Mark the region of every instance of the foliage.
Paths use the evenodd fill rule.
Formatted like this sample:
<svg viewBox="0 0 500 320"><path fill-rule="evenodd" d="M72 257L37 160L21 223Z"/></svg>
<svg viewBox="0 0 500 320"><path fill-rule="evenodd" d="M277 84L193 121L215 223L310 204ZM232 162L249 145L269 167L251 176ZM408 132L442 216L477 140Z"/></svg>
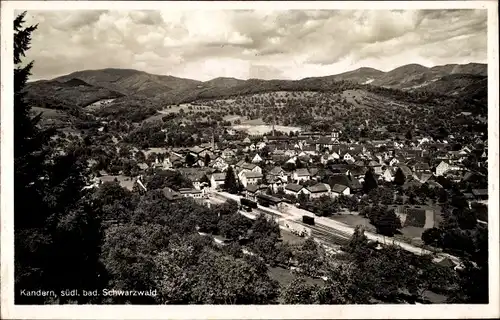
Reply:
<svg viewBox="0 0 500 320"><path fill-rule="evenodd" d="M316 299L315 295L319 288L317 286L308 284L304 278L300 276L293 279L291 283L282 291L282 299L285 304L312 304L316 303Z"/></svg>
<svg viewBox="0 0 500 320"><path fill-rule="evenodd" d="M180 188L192 188L193 186L192 182L178 171L162 170L163 171L158 171L153 175L149 177L146 181L146 186L148 190L161 189L168 187L176 190Z"/></svg>
<svg viewBox="0 0 500 320"><path fill-rule="evenodd" d="M237 194L239 190L238 182L236 179L233 168L230 165L227 171L224 183L224 189L233 194Z"/></svg>
<svg viewBox="0 0 500 320"><path fill-rule="evenodd" d="M377 182L374 176L374 174L372 170L368 170L365 174L363 186L363 191L367 194L372 190L376 188L377 188Z"/></svg>
<svg viewBox="0 0 500 320"><path fill-rule="evenodd" d="M378 233L388 236L392 237L402 226L399 217L395 214L394 210L389 209L384 206L375 205L375 206L365 208L361 213L363 215L369 218L371 223L376 227Z"/></svg>
<svg viewBox="0 0 500 320"><path fill-rule="evenodd" d="M56 155L49 146L48 138L53 132L41 130L38 124L40 117L30 118L31 105L25 99L25 88L33 62L21 66L23 58L30 45L32 34L38 26L23 27L26 11L15 18L14 23L14 148L14 198L15 288L15 304L67 303L66 297L54 300L48 297L28 297L20 294L21 289L30 290L38 289L59 291L67 288L101 290L106 284L106 273L99 261L99 255L101 243L101 212L88 199L86 194L82 189L86 182L83 173L83 163L78 154L71 150L63 155ZM100 297L75 297L76 303L99 302Z"/></svg>
<svg viewBox="0 0 500 320"><path fill-rule="evenodd" d="M405 180L405 176L401 169L402 168L398 168L395 174L394 179L394 183L399 186L400 186L404 185L406 178Z"/></svg>

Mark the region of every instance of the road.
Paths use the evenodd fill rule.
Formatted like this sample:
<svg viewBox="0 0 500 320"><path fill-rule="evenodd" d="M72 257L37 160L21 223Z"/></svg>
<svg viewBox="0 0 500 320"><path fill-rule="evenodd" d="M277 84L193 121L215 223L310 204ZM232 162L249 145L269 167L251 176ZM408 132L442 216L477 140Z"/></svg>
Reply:
<svg viewBox="0 0 500 320"><path fill-rule="evenodd" d="M316 215L315 220L316 226L314 227L316 231L312 236L324 241L330 239L328 242L338 244L345 241L344 239L349 239L354 232L355 228L340 222L323 217L317 217ZM412 245L395 239L391 237L387 237L369 232L365 230L365 235L369 240L376 241L383 244L391 244L397 246L409 252L419 255L435 254L428 250L421 248ZM277 216L283 219L290 220L297 222L302 219L302 214L289 211L285 213L258 205L259 210L269 214ZM226 199L232 199L239 202L240 197L235 195L224 192L214 192L212 195ZM436 253L437 259L445 257L460 265L460 258L444 253ZM310 214L314 216L311 212Z"/></svg>

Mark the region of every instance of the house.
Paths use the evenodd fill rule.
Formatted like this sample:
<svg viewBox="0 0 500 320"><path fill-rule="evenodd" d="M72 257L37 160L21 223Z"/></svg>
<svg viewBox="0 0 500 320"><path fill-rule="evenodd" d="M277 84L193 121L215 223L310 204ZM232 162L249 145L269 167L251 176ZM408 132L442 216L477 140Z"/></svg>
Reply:
<svg viewBox="0 0 500 320"><path fill-rule="evenodd" d="M198 171L194 172L184 173L185 176L193 183L193 187L197 190L201 190L204 186L202 181L204 178L206 174L205 172L201 171Z"/></svg>
<svg viewBox="0 0 500 320"><path fill-rule="evenodd" d="M310 180L311 176L310 177L310 173L307 168L299 168L301 169L297 169L293 172L292 179L297 182Z"/></svg>
<svg viewBox="0 0 500 320"><path fill-rule="evenodd" d="M286 182L288 181L288 177L285 172L284 169L279 166L276 166L268 172L267 176L270 180L274 179L278 179L284 182Z"/></svg>
<svg viewBox="0 0 500 320"><path fill-rule="evenodd" d="M331 138L329 137L320 137L316 143L316 150L319 151L326 149L332 150L335 145L338 144L338 143Z"/></svg>
<svg viewBox="0 0 500 320"><path fill-rule="evenodd" d="M424 162L418 162L414 167L415 174L416 173L429 173L431 172L429 164Z"/></svg>
<svg viewBox="0 0 500 320"><path fill-rule="evenodd" d="M196 199L201 199L203 196L203 192L200 190L189 188L182 188L177 191L184 197L190 197Z"/></svg>
<svg viewBox="0 0 500 320"><path fill-rule="evenodd" d="M347 152L343 155L342 159L345 161L355 161L353 157Z"/></svg>
<svg viewBox="0 0 500 320"><path fill-rule="evenodd" d="M359 180L364 179L364 177L367 171L366 167L353 166L347 170L346 175L350 176L355 179Z"/></svg>
<svg viewBox="0 0 500 320"><path fill-rule="evenodd" d="M319 169L315 167L311 167L313 168L309 168L309 171L311 179L315 179L317 180L319 178L318 173L319 173Z"/></svg>
<svg viewBox="0 0 500 320"><path fill-rule="evenodd" d="M354 194L355 193L361 192L363 189L363 187L361 183L358 179L349 179L349 181L348 185L350 189L350 193Z"/></svg>
<svg viewBox="0 0 500 320"><path fill-rule="evenodd" d="M220 156L224 159L230 158L235 156L236 154L234 150L230 148L226 148L223 150L222 151Z"/></svg>
<svg viewBox="0 0 500 320"><path fill-rule="evenodd" d="M282 203L287 202L287 201L276 197L261 193L256 194L256 199L259 204L263 206L268 207L275 209L278 209Z"/></svg>
<svg viewBox="0 0 500 320"><path fill-rule="evenodd" d="M400 165L399 167L405 176L407 178L411 177L413 175L412 171L408 166L404 165Z"/></svg>
<svg viewBox="0 0 500 320"><path fill-rule="evenodd" d="M170 188L166 187L162 190L165 197L168 201L175 201L179 200L183 198L183 196L179 193Z"/></svg>
<svg viewBox="0 0 500 320"><path fill-rule="evenodd" d="M330 196L330 187L328 184L322 183L318 183L318 184L311 186L307 187L302 191L306 194L310 196L310 198L319 198L323 196Z"/></svg>
<svg viewBox="0 0 500 320"><path fill-rule="evenodd" d="M251 144L251 141L249 137L246 137L243 141L242 140L243 144Z"/></svg>
<svg viewBox="0 0 500 320"><path fill-rule="evenodd" d="M247 184L245 192L246 198L250 199L254 201L256 200L256 196L260 189L259 185L255 184Z"/></svg>
<svg viewBox="0 0 500 320"><path fill-rule="evenodd" d="M445 161L441 161L437 167L436 166L435 175L437 176L441 176L445 174L449 171L458 170L461 168L455 165L451 165L449 162Z"/></svg>
<svg viewBox="0 0 500 320"><path fill-rule="evenodd" d="M221 156L219 156L212 160L209 165L210 167L220 171L222 172L226 171L229 166L229 165L225 159Z"/></svg>
<svg viewBox="0 0 500 320"><path fill-rule="evenodd" d="M382 167L380 163L376 161L372 160L370 162L369 160L368 167L369 167L374 170L373 171L373 172L378 175L382 174Z"/></svg>
<svg viewBox="0 0 500 320"><path fill-rule="evenodd" d="M209 150L207 148L203 148L199 146L195 146L191 148L188 148L188 153L194 156L194 157L203 159Z"/></svg>
<svg viewBox="0 0 500 320"><path fill-rule="evenodd" d="M263 160L259 154L255 154L255 155L251 161L253 163L259 163L263 161Z"/></svg>
<svg viewBox="0 0 500 320"><path fill-rule="evenodd" d="M342 195L350 195L350 189L348 186L339 184L336 184L332 187L331 192L332 197L336 197Z"/></svg>
<svg viewBox="0 0 500 320"><path fill-rule="evenodd" d="M421 183L425 183L433 176L432 173L424 172L416 172L418 173L414 173L413 178L416 180Z"/></svg>
<svg viewBox="0 0 500 320"><path fill-rule="evenodd" d="M237 176L240 181L244 179L247 180L245 179L247 178L243 178L243 174L247 173L248 172L252 172L256 174L260 174L262 179L262 169L258 166L254 164L240 161L236 164L236 168L238 172Z"/></svg>
<svg viewBox="0 0 500 320"><path fill-rule="evenodd" d="M392 169L386 168L381 176L381 178L385 181L390 182L394 181L394 174Z"/></svg>
<svg viewBox="0 0 500 320"><path fill-rule="evenodd" d="M276 193L277 192L281 189L283 189L286 183L286 181L284 181L278 178L270 178L268 175L267 182L269 183L269 187Z"/></svg>
<svg viewBox="0 0 500 320"><path fill-rule="evenodd" d="M210 180L211 184L211 188L214 190L219 189L224 185L224 182L226 177L226 173L214 173L213 175L212 173Z"/></svg>
<svg viewBox="0 0 500 320"><path fill-rule="evenodd" d="M284 190L285 194L293 195L297 197L298 197L299 194L303 192L305 188L301 185L292 183L285 185Z"/></svg>
<svg viewBox="0 0 500 320"><path fill-rule="evenodd" d="M245 187L249 184L257 184L261 181L263 177L262 173L258 172L248 171L244 171L240 176L240 180L243 186Z"/></svg>

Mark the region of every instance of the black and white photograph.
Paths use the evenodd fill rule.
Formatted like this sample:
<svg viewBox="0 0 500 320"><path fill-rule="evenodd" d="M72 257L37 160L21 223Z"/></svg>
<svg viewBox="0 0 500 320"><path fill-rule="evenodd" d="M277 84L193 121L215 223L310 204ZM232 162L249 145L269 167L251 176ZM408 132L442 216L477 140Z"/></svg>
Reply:
<svg viewBox="0 0 500 320"><path fill-rule="evenodd" d="M385 310L384 317L428 317L422 310L442 305L484 312L491 317L500 317L498 301L498 60L498 3L494 1L446 2L440 7L397 2L372 4L334 2L273 2L144 2L64 1L2 2L2 37L2 115L1 119L2 297L2 319L16 319L14 308L34 308L30 316L37 317L36 307L123 306L225 306L308 307L295 314L291 311L273 316L262 311L261 317L337 318L337 311L315 316L313 308L388 305L406 306L404 315ZM185 318L238 318L238 314L207 313ZM435 310L431 317L450 317L452 311ZM154 318L149 311L119 315ZM360 313L362 317L376 317L376 308ZM240 318L258 315L241 311ZM88 316L75 311L71 318Z"/></svg>

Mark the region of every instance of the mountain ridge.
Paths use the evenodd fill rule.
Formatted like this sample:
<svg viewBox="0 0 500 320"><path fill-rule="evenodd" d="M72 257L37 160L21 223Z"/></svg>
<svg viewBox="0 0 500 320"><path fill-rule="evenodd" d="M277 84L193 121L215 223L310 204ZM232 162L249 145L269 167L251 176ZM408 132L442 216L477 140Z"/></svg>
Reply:
<svg viewBox="0 0 500 320"><path fill-rule="evenodd" d="M201 81L165 75L150 74L141 70L109 68L96 70L85 70L75 72L49 80L41 80L28 83L27 87L34 99L40 101L44 99L59 100L64 104L83 107L100 99L111 99L122 97L151 100L160 105L176 104L206 99L220 98L274 91L334 91L360 88L366 85L377 87L407 91L419 91L428 90L432 93L450 95L462 92L485 92L487 64L470 63L461 65L451 64L429 68L418 64L410 64L398 67L388 72L366 67L330 76L305 78L298 80L273 80L251 79L245 80L229 77L220 77L205 81Z"/></svg>

